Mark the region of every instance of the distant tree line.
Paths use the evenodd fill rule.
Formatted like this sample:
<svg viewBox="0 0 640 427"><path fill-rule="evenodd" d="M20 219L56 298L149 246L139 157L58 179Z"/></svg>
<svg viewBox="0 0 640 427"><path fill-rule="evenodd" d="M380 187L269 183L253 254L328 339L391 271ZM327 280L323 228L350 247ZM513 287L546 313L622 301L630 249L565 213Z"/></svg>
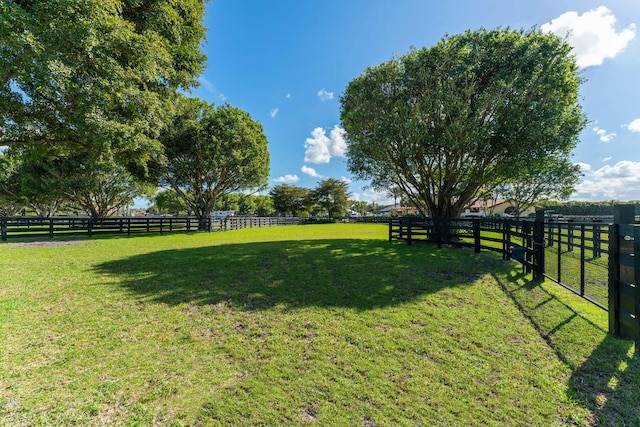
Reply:
<svg viewBox="0 0 640 427"><path fill-rule="evenodd" d="M544 208L550 212L560 215L573 215L596 216L606 216L613 215L613 206L620 204L631 204L635 205L636 215L640 215L640 201L634 201L622 202L611 200L612 201L590 202L580 202L574 201L562 203L550 203L545 205Z"/></svg>

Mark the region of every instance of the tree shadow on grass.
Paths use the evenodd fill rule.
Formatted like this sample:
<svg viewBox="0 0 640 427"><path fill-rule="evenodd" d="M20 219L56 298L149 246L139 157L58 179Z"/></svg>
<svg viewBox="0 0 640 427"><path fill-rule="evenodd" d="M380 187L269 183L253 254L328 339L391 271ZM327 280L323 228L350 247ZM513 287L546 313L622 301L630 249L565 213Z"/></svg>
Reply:
<svg viewBox="0 0 640 427"><path fill-rule="evenodd" d="M533 325L562 362L569 367L571 374L568 380L567 396L569 401L576 402L593 414L584 420L568 420L581 425L620 426L640 426L640 357L634 355L633 342L615 338L583 313L562 301L556 296L543 288L540 281L527 281L522 274L510 276L503 284L503 288Z"/></svg>
<svg viewBox="0 0 640 427"><path fill-rule="evenodd" d="M287 241L237 244L157 251L133 256L125 259L105 262L95 267L99 272L116 278L115 283L125 287L145 301L172 305L183 304L202 305L226 302L239 309L258 310L279 306L290 308L309 306L344 307L365 310L402 303L423 294L436 292L446 287L471 285L481 274L490 271L493 258L478 256L474 262L469 262L469 257L474 255L468 251L435 248L429 245L413 247L376 240L332 240Z"/></svg>

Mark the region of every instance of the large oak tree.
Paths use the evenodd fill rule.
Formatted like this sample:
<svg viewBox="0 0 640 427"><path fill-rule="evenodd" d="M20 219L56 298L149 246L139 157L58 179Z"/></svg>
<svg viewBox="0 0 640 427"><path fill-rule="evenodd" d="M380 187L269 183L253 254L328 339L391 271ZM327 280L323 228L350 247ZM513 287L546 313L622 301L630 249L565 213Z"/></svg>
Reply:
<svg viewBox="0 0 640 427"><path fill-rule="evenodd" d="M578 90L581 79L569 45L558 37L537 31L489 30L482 29L444 38L433 47L419 49L369 69L350 82L341 100L341 120L346 133L349 150L348 166L358 179L371 180L373 186L380 188L400 187L421 211L434 217L457 217L482 189L498 185L550 157L567 158L577 142L578 133L585 127L586 120L578 101Z"/></svg>
<svg viewBox="0 0 640 427"><path fill-rule="evenodd" d="M160 137L167 159L167 165L161 182L175 191L185 202L189 208L199 219L199 229L206 230L208 223L208 218L214 210L219 198L229 193L258 188L267 184L270 165L267 139L260 124L252 119L249 114L228 104L217 107L195 98L182 98L180 111L173 119L171 124Z"/></svg>
<svg viewBox="0 0 640 427"><path fill-rule="evenodd" d="M306 188L285 184L281 184L270 189L269 194L273 202L274 209L279 213L287 215L290 214L294 216L298 216L304 213L307 215L312 203L311 198L312 194L312 190Z"/></svg>
<svg viewBox="0 0 640 427"><path fill-rule="evenodd" d="M141 174L145 174L147 162L161 158L161 148L156 139L158 132L171 115L178 89L187 90L196 83L196 78L204 68L204 56L200 48L205 29L203 25L204 0L3 0L0 4L0 145L27 144L69 146L76 152L85 151L95 157L117 157L120 163Z"/></svg>

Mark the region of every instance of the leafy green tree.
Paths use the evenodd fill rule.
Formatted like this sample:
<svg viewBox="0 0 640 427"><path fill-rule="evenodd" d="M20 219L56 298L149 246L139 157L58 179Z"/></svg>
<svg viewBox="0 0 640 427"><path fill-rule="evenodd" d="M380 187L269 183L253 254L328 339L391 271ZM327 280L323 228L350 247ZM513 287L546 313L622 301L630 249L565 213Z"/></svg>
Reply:
<svg viewBox="0 0 640 427"><path fill-rule="evenodd" d="M0 194L8 212L16 212L20 206L31 208L39 217L49 217L54 215L57 210L63 203L65 198L59 180L48 174L41 161L35 161L28 156L28 151L14 145L0 155Z"/></svg>
<svg viewBox="0 0 640 427"><path fill-rule="evenodd" d="M144 175L147 162L161 159L161 147L155 138L172 112L178 89L187 90L196 83L196 77L203 71L205 58L200 48L205 29L202 23L204 11L204 0L37 0L23 1L0 1L0 146L26 143L38 146L63 145L77 151L89 151L95 158L114 155L132 170Z"/></svg>
<svg viewBox="0 0 640 427"><path fill-rule="evenodd" d="M90 162L82 161L75 157L63 158L63 166L66 188L65 193L68 200L85 211L94 219L103 218L117 214L130 206L133 202L134 198L148 196L157 190L155 186L141 181L134 176L124 167L110 160L102 160Z"/></svg>
<svg viewBox="0 0 640 427"><path fill-rule="evenodd" d="M255 201L256 208L255 213L260 216L266 216L271 215L276 212L274 208L272 198L267 195L256 195L252 196Z"/></svg>
<svg viewBox="0 0 640 427"><path fill-rule="evenodd" d="M84 210L96 219L115 214L132 203L133 198L149 194L155 190L155 186L143 182L135 177L124 167L115 163L112 159L95 159L86 152L79 154L70 153L60 147L49 147L45 152L31 145L10 147L2 158L13 158L15 183L13 197L35 211L38 216L48 217L53 215L59 207L65 204Z"/></svg>
<svg viewBox="0 0 640 427"><path fill-rule="evenodd" d="M420 211L438 218L457 217L483 187L493 187L517 175L518 171L529 170L549 157L568 158L586 121L578 100L578 90L581 79L569 45L558 37L536 31L483 30L445 37L433 47L420 49L369 69L349 83L341 102L341 120L346 133L349 150L348 167L358 179L370 180L374 188L400 187Z"/></svg>
<svg viewBox="0 0 640 427"><path fill-rule="evenodd" d="M31 180L46 180L52 191L63 194L66 201L70 204L86 212L93 218L97 219L115 215L128 208L136 197L150 197L156 190L155 186L133 175L124 167L108 157L100 158L93 158L88 152L80 154L69 154L34 162L40 171L38 178L32 177Z"/></svg>
<svg viewBox="0 0 640 427"><path fill-rule="evenodd" d="M313 192L313 198L323 210L327 212L330 218L342 217L345 216L348 204L348 196L349 194L347 190L348 184L347 182L332 178L328 178L320 182Z"/></svg>
<svg viewBox="0 0 640 427"><path fill-rule="evenodd" d="M269 194L272 200L275 211L282 214L290 214L294 216L298 216L304 213L308 214L312 193L310 189L285 184L281 184L270 189Z"/></svg>
<svg viewBox="0 0 640 427"><path fill-rule="evenodd" d="M497 187L497 194L508 200L514 208L513 215L517 216L536 203L545 200L565 200L572 194L581 175L580 166L572 164L564 158L557 159L552 157L535 165L530 169L524 170L511 180Z"/></svg>
<svg viewBox="0 0 640 427"><path fill-rule="evenodd" d="M160 191L152 198L153 202L153 206L149 209L160 214L173 214L177 215L184 214L189 214L189 210L183 199L172 189L167 189Z"/></svg>
<svg viewBox="0 0 640 427"><path fill-rule="evenodd" d="M167 159L167 165L162 178L163 183L172 188L184 201L189 208L199 219L199 230L206 230L209 216L214 211L219 198L227 194L260 187L266 185L269 172L269 155L266 137L260 124L252 119L249 114L228 104L216 107L198 99L184 98L181 103L181 111L172 119L172 123L160 136Z"/></svg>

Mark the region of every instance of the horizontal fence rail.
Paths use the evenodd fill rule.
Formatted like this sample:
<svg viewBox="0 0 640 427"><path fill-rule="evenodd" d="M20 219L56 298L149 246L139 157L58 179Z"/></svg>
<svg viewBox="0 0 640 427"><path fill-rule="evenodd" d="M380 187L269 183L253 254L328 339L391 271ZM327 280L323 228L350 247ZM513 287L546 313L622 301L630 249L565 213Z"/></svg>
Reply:
<svg viewBox="0 0 640 427"><path fill-rule="evenodd" d="M180 217L159 217L113 217L98 219L87 217L52 217L48 218L34 217L0 217L0 238L4 241L13 238L45 238L123 234L185 232L191 232L198 231L199 222L197 217L192 216ZM207 219L207 225L208 231L220 231L235 230L245 228L264 227L301 224L306 221L300 218L288 217L254 217L232 216L224 218L218 218L212 217Z"/></svg>

